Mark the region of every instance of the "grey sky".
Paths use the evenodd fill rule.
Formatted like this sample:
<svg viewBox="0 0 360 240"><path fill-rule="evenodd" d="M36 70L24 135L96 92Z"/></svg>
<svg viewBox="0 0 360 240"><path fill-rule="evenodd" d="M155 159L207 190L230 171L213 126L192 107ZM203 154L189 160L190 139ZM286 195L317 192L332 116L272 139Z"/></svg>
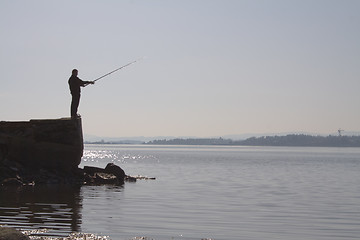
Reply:
<svg viewBox="0 0 360 240"><path fill-rule="evenodd" d="M102 136L218 136L230 134L302 131L325 134L334 132L339 128L360 132L360 80L360 1L302 0L270 1L186 0L68 1L36 1L15 0L0 2L0 27L2 34L0 41L0 107L1 111L0 120L27 120L35 118L58 118L68 116L71 99L67 82L73 68L77 68L82 80L92 80L120 66L144 56L143 60L105 78L83 89L79 112L83 118L84 132Z"/></svg>

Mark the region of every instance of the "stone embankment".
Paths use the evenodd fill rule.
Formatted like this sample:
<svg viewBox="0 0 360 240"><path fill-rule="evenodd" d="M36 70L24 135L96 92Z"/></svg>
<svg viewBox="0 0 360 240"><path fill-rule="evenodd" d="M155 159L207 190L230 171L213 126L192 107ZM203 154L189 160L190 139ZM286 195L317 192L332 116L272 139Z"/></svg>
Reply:
<svg viewBox="0 0 360 240"><path fill-rule="evenodd" d="M81 118L79 117L75 119L69 118L38 120L33 120L21 122L0 122L0 185L24 185L47 184L122 184L126 181L136 181L136 179L145 179L141 176L133 177L127 176L121 168L110 162L105 169L90 167L79 168L78 166L83 155L83 138Z"/></svg>
<svg viewBox="0 0 360 240"><path fill-rule="evenodd" d="M74 119L68 118L62 118L60 119L54 119L34 120L19 122L0 122L0 158L5 158L11 161L17 162L26 167L36 168L44 168L63 169L68 170L78 166L80 163L83 152L83 139L81 118Z"/></svg>

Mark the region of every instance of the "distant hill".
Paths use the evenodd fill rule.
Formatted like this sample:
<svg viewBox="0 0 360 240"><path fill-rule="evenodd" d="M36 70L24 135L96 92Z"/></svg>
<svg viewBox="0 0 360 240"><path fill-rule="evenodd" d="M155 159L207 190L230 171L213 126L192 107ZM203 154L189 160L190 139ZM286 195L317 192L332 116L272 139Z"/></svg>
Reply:
<svg viewBox="0 0 360 240"><path fill-rule="evenodd" d="M102 139L103 140L97 141L84 141L85 144L143 144L146 143L142 141L130 140L114 140L110 141L108 140L106 141Z"/></svg>
<svg viewBox="0 0 360 240"><path fill-rule="evenodd" d="M142 136L128 137L102 137L94 135L86 134L84 134L84 142L87 143L106 144L125 144L123 143L132 144L139 144L147 142L158 139L165 139L167 140L176 138L173 136L164 136L146 137ZM183 137L186 138L190 138L188 137Z"/></svg>
<svg viewBox="0 0 360 240"><path fill-rule="evenodd" d="M155 137L145 137L141 136L137 137L101 137L93 135L85 134L84 135L84 142L87 144L141 144L158 138Z"/></svg>
<svg viewBox="0 0 360 240"><path fill-rule="evenodd" d="M249 138L256 137L261 137L265 136L269 137L276 136L298 135L302 135L319 136L324 136L324 138L328 134L319 134L315 133L305 132L293 131L295 132L266 133L252 133L227 135L221 137L225 139L231 139L236 141L239 140L245 140ZM360 136L360 132L356 131L342 131L341 135L344 136ZM329 134L328 136L334 136L338 136L338 132L334 132Z"/></svg>
<svg viewBox="0 0 360 240"><path fill-rule="evenodd" d="M324 136L324 135L305 132L284 132L280 133L252 133L238 134L218 136L213 136L206 138L201 138L194 136L183 136L179 137L171 136L161 136L147 137L143 136L121 137L102 137L88 134L84 134L84 141L87 143L103 142L106 143L123 143L123 142L139 144L140 143L144 143L155 140L159 140L159 139L163 140L186 139L202 139L206 142L206 139L218 139L220 138L226 140L238 141L242 140L246 140L253 137L260 138L264 136L271 137L279 136L296 135ZM360 136L360 132L350 131L343 131L341 136ZM334 136L338 136L338 132L334 132L329 135Z"/></svg>
<svg viewBox="0 0 360 240"><path fill-rule="evenodd" d="M323 136L314 136L302 134L290 134L285 136L272 136L254 137L248 138L244 140L237 140L218 138L197 138L179 139L181 138L166 140L168 139L158 140L153 140L146 143L147 144L172 145L219 145L242 146L292 146L315 147L360 147L360 136L332 136L330 135L325 137Z"/></svg>
<svg viewBox="0 0 360 240"><path fill-rule="evenodd" d="M283 136L260 137L256 138L256 137L249 138L245 140L236 142L241 145L256 146L254 145L261 146L297 146L320 147L360 147L360 136L334 136L330 135L325 137L323 136L300 135L293 134L289 135Z"/></svg>

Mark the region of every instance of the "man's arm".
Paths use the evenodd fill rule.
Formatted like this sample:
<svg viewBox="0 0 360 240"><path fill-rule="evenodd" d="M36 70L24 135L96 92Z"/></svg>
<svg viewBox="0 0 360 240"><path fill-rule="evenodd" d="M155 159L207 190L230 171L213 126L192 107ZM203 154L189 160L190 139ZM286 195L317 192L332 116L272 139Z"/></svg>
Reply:
<svg viewBox="0 0 360 240"><path fill-rule="evenodd" d="M86 81L80 80L81 82L81 86L84 87L90 84L95 84L95 81Z"/></svg>
<svg viewBox="0 0 360 240"><path fill-rule="evenodd" d="M90 84L95 84L95 81L85 81L85 85L83 86L86 86Z"/></svg>

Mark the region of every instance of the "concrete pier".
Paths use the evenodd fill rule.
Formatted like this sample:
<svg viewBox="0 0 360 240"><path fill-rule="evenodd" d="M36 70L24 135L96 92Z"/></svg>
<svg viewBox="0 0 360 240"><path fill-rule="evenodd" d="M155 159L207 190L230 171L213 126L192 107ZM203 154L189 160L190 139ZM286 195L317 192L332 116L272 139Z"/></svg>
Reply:
<svg viewBox="0 0 360 240"><path fill-rule="evenodd" d="M83 152L83 137L81 119L80 117L76 119L67 118L55 119L34 120L19 122L10 122L4 121L0 122L0 161L3 159L20 163L24 166L34 168L71 169L77 167L80 163Z"/></svg>

